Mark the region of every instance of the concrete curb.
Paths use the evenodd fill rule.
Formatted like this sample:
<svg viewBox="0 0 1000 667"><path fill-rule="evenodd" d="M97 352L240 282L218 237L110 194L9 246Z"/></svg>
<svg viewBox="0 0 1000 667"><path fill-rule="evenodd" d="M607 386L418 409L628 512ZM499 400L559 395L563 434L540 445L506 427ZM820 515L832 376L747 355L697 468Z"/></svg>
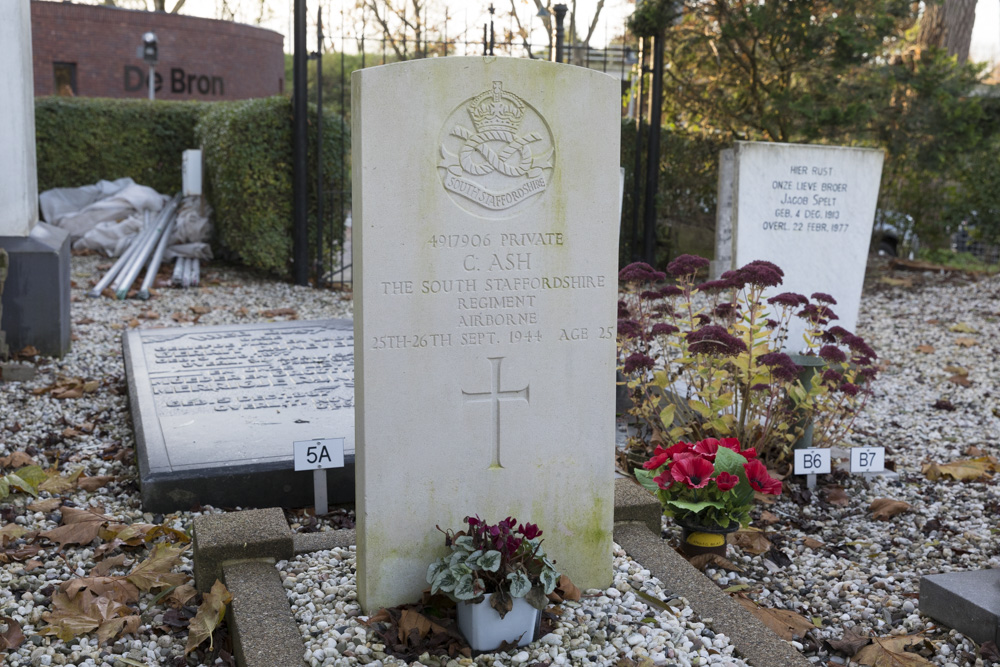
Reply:
<svg viewBox="0 0 1000 667"><path fill-rule="evenodd" d="M304 664L305 645L292 613L280 577L273 560L232 562L223 566L224 581L233 598L229 611L229 628L234 642L234 656L238 665L242 667L291 667Z"/></svg>
<svg viewBox="0 0 1000 667"><path fill-rule="evenodd" d="M292 534L280 508L271 508L197 517L194 523L194 553L196 584L200 590L208 590L217 577L222 579L234 597L228 615L235 648L235 657L240 667L291 667L304 664L305 645L291 611L284 588L274 564L295 555L356 544L355 530ZM614 539L629 555L649 569L668 589L684 598L713 631L729 637L738 654L757 667L811 667L811 663L740 606L665 543L661 536L661 513L658 501L630 478L615 479Z"/></svg>
<svg viewBox="0 0 1000 667"><path fill-rule="evenodd" d="M666 544L659 534L650 532L644 524L634 523L617 523L614 530L615 541L633 558L641 563L670 590L686 599L694 611L713 631L727 636L740 656L757 667L809 667L813 664L727 595L714 583Z"/></svg>

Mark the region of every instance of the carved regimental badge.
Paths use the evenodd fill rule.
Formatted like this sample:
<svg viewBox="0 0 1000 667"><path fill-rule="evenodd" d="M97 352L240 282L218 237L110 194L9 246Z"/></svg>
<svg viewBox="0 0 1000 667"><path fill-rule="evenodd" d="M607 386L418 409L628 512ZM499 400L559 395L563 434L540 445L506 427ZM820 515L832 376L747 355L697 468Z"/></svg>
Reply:
<svg viewBox="0 0 1000 667"><path fill-rule="evenodd" d="M438 165L443 184L456 203L468 212L484 217L505 218L513 216L539 198L550 182L553 165L554 148L551 131L539 113L521 98L503 89L502 81L493 81L493 88L463 102L446 121L441 142L442 161Z"/></svg>

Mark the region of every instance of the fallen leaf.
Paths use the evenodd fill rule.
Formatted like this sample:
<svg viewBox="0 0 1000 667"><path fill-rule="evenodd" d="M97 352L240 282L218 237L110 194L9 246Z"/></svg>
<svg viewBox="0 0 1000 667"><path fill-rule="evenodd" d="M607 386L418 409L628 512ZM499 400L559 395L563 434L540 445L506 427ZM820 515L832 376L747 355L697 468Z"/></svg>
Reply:
<svg viewBox="0 0 1000 667"><path fill-rule="evenodd" d="M177 609L184 606L190 600L197 595L197 589L189 584L182 584L172 589L162 598L163 602L172 608Z"/></svg>
<svg viewBox="0 0 1000 667"><path fill-rule="evenodd" d="M938 399L931 407L934 409L949 411L955 411L956 407L947 399Z"/></svg>
<svg viewBox="0 0 1000 667"><path fill-rule="evenodd" d="M129 573L126 578L144 592L159 588L165 588L185 583L189 578L187 574L171 572L174 567L180 564L180 556L188 549L188 545L175 545L163 543L157 543L154 548L152 554Z"/></svg>
<svg viewBox="0 0 1000 667"><path fill-rule="evenodd" d="M71 598L76 597L80 592L85 590L97 596L114 600L123 604L127 604L137 602L139 598L139 591L137 587L121 577L103 576L91 576L70 579L60 584L60 588Z"/></svg>
<svg viewBox="0 0 1000 667"><path fill-rule="evenodd" d="M978 457L980 458L961 460L943 464L934 463L924 464L921 471L930 481L936 481L943 477L949 477L958 481L971 481L989 477L989 473L1000 471L995 458L991 457Z"/></svg>
<svg viewBox="0 0 1000 667"><path fill-rule="evenodd" d="M825 642L834 650L853 657L863 648L871 642L871 638L861 633L856 626L847 629L841 639L832 639Z"/></svg>
<svg viewBox="0 0 1000 667"><path fill-rule="evenodd" d="M844 488L839 486L830 486L825 488L825 498L826 502L832 505L843 507L850 506L850 497L846 492Z"/></svg>
<svg viewBox="0 0 1000 667"><path fill-rule="evenodd" d="M877 520L886 521L892 517L911 509L911 505L905 502L886 498L879 498L872 501L869 509L873 514L873 518Z"/></svg>
<svg viewBox="0 0 1000 667"><path fill-rule="evenodd" d="M264 317L269 318L273 318L281 316L287 316L293 319L297 317L297 312L294 308L285 308L269 309L263 310L259 313Z"/></svg>
<svg viewBox="0 0 1000 667"><path fill-rule="evenodd" d="M803 541L804 546L811 549L817 549L821 548L826 545L820 541L810 537L806 537Z"/></svg>
<svg viewBox="0 0 1000 667"><path fill-rule="evenodd" d="M128 326L133 329L139 327L141 323L138 319L134 318L133 318L127 322Z"/></svg>
<svg viewBox="0 0 1000 667"><path fill-rule="evenodd" d="M702 571L709 565L720 567L733 572L744 572L742 569L727 559L717 554L711 553L707 553L689 558L688 560L693 566Z"/></svg>
<svg viewBox="0 0 1000 667"><path fill-rule="evenodd" d="M62 502L62 498L50 498L42 500L38 500L28 505L28 509L34 512L48 513L54 510L60 506Z"/></svg>
<svg viewBox="0 0 1000 667"><path fill-rule="evenodd" d="M180 312L172 313L171 317L174 321L179 323L184 322L190 322L191 318L184 313Z"/></svg>
<svg viewBox="0 0 1000 667"><path fill-rule="evenodd" d="M25 641L25 637L23 633L20 624L13 618L5 616L0 617L0 622L7 624L8 629L0 635L0 651L6 650L9 651L15 650Z"/></svg>
<svg viewBox="0 0 1000 667"><path fill-rule="evenodd" d="M780 521L779 517L772 513L766 510L763 510L758 521L759 522L766 526L776 523Z"/></svg>
<svg viewBox="0 0 1000 667"><path fill-rule="evenodd" d="M40 533L40 536L57 543L62 548L69 544L77 544L86 545L93 541L98 535L102 525L113 519L96 511L63 506L61 510L62 516L62 525L54 529Z"/></svg>
<svg viewBox="0 0 1000 667"><path fill-rule="evenodd" d="M209 639L209 650L213 649L212 635L215 629L221 622L224 616L226 607L232 600L232 596L221 581L216 580L210 592L205 594L194 618L190 621L188 638L185 648L185 656L206 640Z"/></svg>
<svg viewBox="0 0 1000 667"><path fill-rule="evenodd" d="M207 314L213 311L209 306L193 306L189 309L194 313L200 315Z"/></svg>
<svg viewBox="0 0 1000 667"><path fill-rule="evenodd" d="M948 380L954 384L967 388L972 386L972 382L971 382L966 375L955 375L948 378Z"/></svg>
<svg viewBox="0 0 1000 667"><path fill-rule="evenodd" d="M929 666L934 664L916 653L906 652L904 648L917 645L925 641L921 635L906 635L898 637L890 637L872 638L872 643L862 649L854 656L854 660L860 664L870 667L916 667Z"/></svg>
<svg viewBox="0 0 1000 667"><path fill-rule="evenodd" d="M759 503L768 504L774 504L778 497L770 494L764 494L754 490L754 496L755 502Z"/></svg>
<svg viewBox="0 0 1000 667"><path fill-rule="evenodd" d="M975 346L979 344L975 338L969 337L957 337L954 341L956 345L963 347L970 347Z"/></svg>
<svg viewBox="0 0 1000 667"><path fill-rule="evenodd" d="M74 637L98 630L98 641L102 643L124 632L134 633L139 627L140 617L131 613L132 609L126 605L111 599L98 596L84 589L79 595L72 598L62 591L53 592L51 607L52 611L44 612L41 618L50 624L40 630L40 634L54 634L64 641L69 641Z"/></svg>
<svg viewBox="0 0 1000 667"><path fill-rule="evenodd" d="M969 373L968 369L960 366L949 365L944 367L943 370L946 374L947 373L954 375L967 376Z"/></svg>
<svg viewBox="0 0 1000 667"><path fill-rule="evenodd" d="M75 322L75 324L80 325L86 325L94 323L94 320L88 317L83 317Z"/></svg>
<svg viewBox="0 0 1000 667"><path fill-rule="evenodd" d="M123 553L112 558L108 558L98 563L91 569L90 574L91 577L103 577L108 576L113 568L118 567L125 567L126 561L126 557Z"/></svg>
<svg viewBox="0 0 1000 667"><path fill-rule="evenodd" d="M0 545L5 545L23 536L27 531L24 527L14 523L9 523L0 528Z"/></svg>
<svg viewBox="0 0 1000 667"><path fill-rule="evenodd" d="M146 310L139 313L138 317L142 319L152 320L159 319L159 314L154 311L150 310Z"/></svg>
<svg viewBox="0 0 1000 667"><path fill-rule="evenodd" d="M67 476L60 475L58 470L52 470L47 473L48 478L38 486L38 490L47 492L53 495L57 495L76 488L77 479L83 473L84 467L79 467Z"/></svg>
<svg viewBox="0 0 1000 667"><path fill-rule="evenodd" d="M815 625L808 619L794 612L787 610L762 607L741 593L733 596L740 605L749 611L781 638L790 641L802 638L810 631L816 629Z"/></svg>
<svg viewBox="0 0 1000 667"><path fill-rule="evenodd" d="M80 489L91 492L104 486L116 478L113 476L97 476L91 477L83 476L77 480L77 485Z"/></svg>
<svg viewBox="0 0 1000 667"><path fill-rule="evenodd" d="M5 457L0 457L0 468L18 468L32 465L36 465L35 460L25 452L21 451L17 451Z"/></svg>
<svg viewBox="0 0 1000 667"><path fill-rule="evenodd" d="M917 346L916 351L926 354L931 354L936 350L933 346L928 344L925 344Z"/></svg>
<svg viewBox="0 0 1000 667"><path fill-rule="evenodd" d="M978 331L966 322L959 322L949 327L949 331L957 333L978 333Z"/></svg>
<svg viewBox="0 0 1000 667"><path fill-rule="evenodd" d="M728 535L728 543L738 546L751 553L756 554L764 553L770 550L772 546L771 542L761 532L740 530Z"/></svg>

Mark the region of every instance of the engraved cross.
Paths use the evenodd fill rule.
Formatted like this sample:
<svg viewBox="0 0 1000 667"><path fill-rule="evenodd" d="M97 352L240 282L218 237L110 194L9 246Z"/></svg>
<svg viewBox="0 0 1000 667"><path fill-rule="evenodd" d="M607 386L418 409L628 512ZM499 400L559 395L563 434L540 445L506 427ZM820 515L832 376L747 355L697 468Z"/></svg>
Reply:
<svg viewBox="0 0 1000 667"><path fill-rule="evenodd" d="M500 401L507 401L522 400L529 403L529 390L530 384L519 390L501 391L501 364L504 357L489 357L492 369L492 385L490 391L484 392L468 392L462 390L464 404L487 402L491 403L492 421L492 444L493 456L490 468L502 468L500 461L500 430L499 407Z"/></svg>

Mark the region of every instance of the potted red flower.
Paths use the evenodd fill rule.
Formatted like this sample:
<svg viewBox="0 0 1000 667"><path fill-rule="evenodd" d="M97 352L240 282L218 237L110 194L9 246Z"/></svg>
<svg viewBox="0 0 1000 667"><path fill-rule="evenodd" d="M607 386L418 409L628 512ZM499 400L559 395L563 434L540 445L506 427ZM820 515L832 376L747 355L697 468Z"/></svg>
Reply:
<svg viewBox="0 0 1000 667"><path fill-rule="evenodd" d="M509 517L492 526L476 516L464 518L468 528L457 533L445 531L448 553L430 565L426 577L433 595L440 591L456 602L458 626L472 649L478 651L492 651L505 642L524 646L534 640L539 624L541 611L548 602L547 596L555 590L561 576L543 549L540 529L534 523L519 524L516 519Z"/></svg>
<svg viewBox="0 0 1000 667"><path fill-rule="evenodd" d="M635 473L638 481L657 496L666 515L672 517L683 529L682 549L687 556L710 552L725 556L726 550L725 535L747 525L755 491L766 494L779 495L783 484L770 476L753 448L743 449L736 438L707 438L696 443L680 442L666 449L657 446L654 455Z"/></svg>

